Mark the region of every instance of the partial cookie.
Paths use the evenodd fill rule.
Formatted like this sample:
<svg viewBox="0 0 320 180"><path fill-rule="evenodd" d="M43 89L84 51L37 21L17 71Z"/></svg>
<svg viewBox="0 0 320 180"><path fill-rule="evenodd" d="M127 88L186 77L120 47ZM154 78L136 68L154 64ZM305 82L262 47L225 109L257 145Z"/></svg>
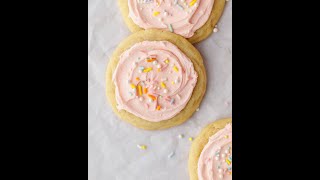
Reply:
<svg viewBox="0 0 320 180"><path fill-rule="evenodd" d="M149 29L151 28L172 31L188 39L193 44L201 41L207 38L212 33L214 28L221 16L225 5L225 0L189 0L185 1L175 0L167 1L169 0L118 0L121 12L126 24L133 33L143 29Z"/></svg>
<svg viewBox="0 0 320 180"><path fill-rule="evenodd" d="M106 94L114 112L122 119L139 128L151 130L163 129L178 125L189 119L199 106L206 91L206 82L207 82L205 69L201 55L187 40L182 37L170 32L152 29L140 31L131 35L120 43L110 59L107 69L106 76Z"/></svg>
<svg viewBox="0 0 320 180"><path fill-rule="evenodd" d="M232 126L231 124L233 119L229 118L216 121L204 128L193 142L190 150L188 163L189 169L190 180L202 180L211 179L208 177L212 177L215 179L232 179Z"/></svg>

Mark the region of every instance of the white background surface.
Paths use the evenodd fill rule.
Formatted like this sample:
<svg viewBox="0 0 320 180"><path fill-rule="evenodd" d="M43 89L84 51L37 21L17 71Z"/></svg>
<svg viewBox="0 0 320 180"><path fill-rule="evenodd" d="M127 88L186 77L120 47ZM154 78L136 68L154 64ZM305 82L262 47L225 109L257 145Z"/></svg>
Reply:
<svg viewBox="0 0 320 180"><path fill-rule="evenodd" d="M182 125L165 130L157 131L147 131L136 128L128 124L116 117L106 99L105 92L105 71L110 56L121 40L125 39L130 33L123 21L117 5L116 0L88 0L88 102L88 180L189 180L187 164L188 162L188 154L191 143L187 137L194 137L209 123L222 118L231 117L232 107L232 11L232 5L231 1L227 2L224 13L218 24L219 32L212 35L206 40L195 45L202 55L205 62L208 78L206 95L200 106L200 110L193 115L189 120ZM148 146L148 149L144 151L137 148L137 144L144 144ZM180 134L184 134L186 138L180 139L177 137ZM172 152L176 153L171 159L167 156Z"/></svg>

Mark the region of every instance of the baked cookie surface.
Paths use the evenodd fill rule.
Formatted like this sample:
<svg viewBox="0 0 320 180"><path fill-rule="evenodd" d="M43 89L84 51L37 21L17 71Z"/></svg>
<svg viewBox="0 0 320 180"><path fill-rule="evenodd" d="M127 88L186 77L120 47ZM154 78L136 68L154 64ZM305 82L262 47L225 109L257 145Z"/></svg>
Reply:
<svg viewBox="0 0 320 180"><path fill-rule="evenodd" d="M191 116L196 110L199 107L206 90L206 73L202 58L199 52L187 40L182 37L170 32L152 29L150 30L146 30L140 31L131 35L119 44L109 61L106 73L106 92L107 98L111 105L114 112L122 119L139 128L150 130L164 129L181 124L191 117ZM119 100L117 100L118 95L116 93L117 87L113 77L118 71L122 73L122 71L117 70L118 65L123 54L138 44L152 43L157 42L162 43L167 42L174 45L190 60L197 75L197 79L196 84L192 84L194 87L190 99L186 101L184 108L172 117L165 119L156 118L156 121L150 121L150 119L145 119L138 116L140 115L134 115L135 112L128 112L127 110L119 108ZM170 73L177 73L181 71L179 65L170 67L175 70ZM137 90L138 95L144 94L144 89L140 87ZM159 107L155 106L156 110L153 113L158 113L157 110L161 111L163 107ZM150 70L150 67L143 70L146 71ZM144 95L144 98L148 98L149 94L148 96ZM122 81L127 82L127 78ZM178 98L175 103L179 103ZM169 79L171 75L168 73ZM139 86L136 83L135 86ZM164 89L161 89L162 92ZM181 79L181 81L185 81Z"/></svg>
<svg viewBox="0 0 320 180"><path fill-rule="evenodd" d="M226 154L224 154L224 151L229 151L232 158L232 152L231 154L232 147L227 149L229 147L224 147L225 149L221 149L217 155L219 157L213 157L209 156L209 158L204 156L210 154L210 149L209 144L209 139L214 138L216 139L220 137L214 137L215 134L219 136L218 132L224 135L223 139L228 138L232 144L232 137L225 135L222 131L227 129L230 131L232 121L231 117L226 119L222 119L214 122L206 126L195 139L192 144L189 154L189 158L188 165L190 180L195 180L206 179L202 177L209 174L206 173L216 173L211 175L216 179L228 179L232 178L230 169L228 169L228 165L231 165L232 160L231 158L231 162L227 159L230 157ZM201 174L199 179L199 159L206 161L210 161L207 166L218 166L216 167L209 167L211 172L209 172L201 165L200 165L202 169L200 170ZM225 174L228 173L227 175L219 177L220 174L216 172L220 172ZM223 160L222 164L216 164L217 160L221 162ZM225 144L231 144L229 142ZM217 169L221 167L221 170ZM204 149L206 152L203 153Z"/></svg>
<svg viewBox="0 0 320 180"><path fill-rule="evenodd" d="M168 1L170 4L167 3L162 0L156 1L147 1L144 4L155 3L160 4L159 8L166 5L166 9L157 10L158 6L155 6L155 9L151 9L147 11L149 14L145 15L146 13L144 9L136 5L142 2L131 0L118 0L119 7L122 15L127 25L132 32L136 32L143 29L156 28L163 30L171 31L175 32L175 27L177 27L177 31L176 33L181 35L188 39L192 43L196 43L201 41L207 38L212 33L214 28L221 16L225 5L225 0L210 0L213 5L207 4L210 1L199 1L193 0L189 2L185 1L183 3L180 1L175 2L174 0ZM176 16L180 18L186 17L190 23L184 24L181 25L181 22L188 22L184 19L181 19L177 25L173 23L171 27L170 21L172 23L171 13L174 18L174 13L178 15ZM188 10L193 10L197 5L201 10L193 12L188 12ZM129 16L137 17L138 16L145 17L148 19L139 20L139 18L132 18ZM165 22L168 15L170 19L166 22ZM172 12L174 7L176 11ZM188 17L191 13L192 17ZM205 17L200 17L203 15ZM179 12L182 11L183 13ZM160 23L156 22L159 21Z"/></svg>

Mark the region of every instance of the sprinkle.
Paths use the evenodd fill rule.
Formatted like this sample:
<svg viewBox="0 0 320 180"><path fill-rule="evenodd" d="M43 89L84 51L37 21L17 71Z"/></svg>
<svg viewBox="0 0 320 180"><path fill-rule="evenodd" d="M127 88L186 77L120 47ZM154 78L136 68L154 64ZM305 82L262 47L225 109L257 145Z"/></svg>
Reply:
<svg viewBox="0 0 320 180"><path fill-rule="evenodd" d="M179 71L177 67L175 66L174 65L173 70L175 70L177 73Z"/></svg>
<svg viewBox="0 0 320 180"><path fill-rule="evenodd" d="M158 87L157 86L157 90L160 90L162 88Z"/></svg>
<svg viewBox="0 0 320 180"><path fill-rule="evenodd" d="M180 95L178 94L175 96L179 99L181 99Z"/></svg>
<svg viewBox="0 0 320 180"><path fill-rule="evenodd" d="M219 160L219 156L216 156L215 159L218 160Z"/></svg>
<svg viewBox="0 0 320 180"><path fill-rule="evenodd" d="M161 108L161 106L159 104L156 108L156 110L160 110Z"/></svg>
<svg viewBox="0 0 320 180"><path fill-rule="evenodd" d="M150 67L148 68L143 70L143 72L150 72L152 69L152 67Z"/></svg>
<svg viewBox="0 0 320 180"><path fill-rule="evenodd" d="M184 10L183 6L181 6L181 5L177 3L177 6L182 10Z"/></svg>
<svg viewBox="0 0 320 180"><path fill-rule="evenodd" d="M218 28L214 28L213 31L214 32L218 32Z"/></svg>
<svg viewBox="0 0 320 180"><path fill-rule="evenodd" d="M160 72L161 72L161 68L158 68L157 71Z"/></svg>
<svg viewBox="0 0 320 180"><path fill-rule="evenodd" d="M226 139L230 137L227 135L224 136Z"/></svg>
<svg viewBox="0 0 320 180"><path fill-rule="evenodd" d="M158 16L160 13L161 12L155 11L153 12L153 16Z"/></svg>
<svg viewBox="0 0 320 180"><path fill-rule="evenodd" d="M138 91L140 97L142 94L142 89L141 85L138 85Z"/></svg>
<svg viewBox="0 0 320 180"><path fill-rule="evenodd" d="M168 158L172 158L175 154L176 153L172 152L168 155Z"/></svg>
<svg viewBox="0 0 320 180"><path fill-rule="evenodd" d="M172 25L170 24L169 23L169 28L170 32L174 32L173 29Z"/></svg>
<svg viewBox="0 0 320 180"><path fill-rule="evenodd" d="M166 89L165 88L163 92L165 93L168 93L168 90Z"/></svg>
<svg viewBox="0 0 320 180"><path fill-rule="evenodd" d="M137 79L135 80L140 81L140 78L138 77L135 78Z"/></svg>
<svg viewBox="0 0 320 180"><path fill-rule="evenodd" d="M165 63L168 64L169 62L168 58L167 60L166 58Z"/></svg>
<svg viewBox="0 0 320 180"><path fill-rule="evenodd" d="M148 94L148 97L153 100L156 100L156 97L150 94Z"/></svg>
<svg viewBox="0 0 320 180"><path fill-rule="evenodd" d="M173 81L170 83L175 84L175 82Z"/></svg>
<svg viewBox="0 0 320 180"><path fill-rule="evenodd" d="M199 108L197 108L196 111L199 111Z"/></svg>
<svg viewBox="0 0 320 180"><path fill-rule="evenodd" d="M159 64L158 63L157 68L161 68L161 65Z"/></svg>
<svg viewBox="0 0 320 180"><path fill-rule="evenodd" d="M178 136L181 140L184 136L183 134L179 134Z"/></svg>
<svg viewBox="0 0 320 180"><path fill-rule="evenodd" d="M140 145L138 144L137 146L139 149L146 150L147 148L147 146L145 145Z"/></svg>
<svg viewBox="0 0 320 180"><path fill-rule="evenodd" d="M154 101L151 99L147 100L151 103Z"/></svg>
<svg viewBox="0 0 320 180"><path fill-rule="evenodd" d="M133 84L130 84L131 88L134 89L137 87Z"/></svg>
<svg viewBox="0 0 320 180"><path fill-rule="evenodd" d="M191 137L188 138L189 141L193 141L193 138Z"/></svg>
<svg viewBox="0 0 320 180"><path fill-rule="evenodd" d="M157 61L153 61L153 65L157 65L159 63Z"/></svg>
<svg viewBox="0 0 320 180"><path fill-rule="evenodd" d="M223 177L222 173L221 175L220 173L219 178L222 179Z"/></svg>
<svg viewBox="0 0 320 180"><path fill-rule="evenodd" d="M172 98L170 102L171 106L173 103L174 105L175 99Z"/></svg>
<svg viewBox="0 0 320 180"><path fill-rule="evenodd" d="M194 5L197 1L198 0L192 0L189 4L190 7Z"/></svg>
<svg viewBox="0 0 320 180"><path fill-rule="evenodd" d="M142 102L143 101L143 97L140 97L139 100L140 101Z"/></svg>
<svg viewBox="0 0 320 180"><path fill-rule="evenodd" d="M145 69L142 65L141 67L140 65L139 70L144 70Z"/></svg>
<svg viewBox="0 0 320 180"><path fill-rule="evenodd" d="M228 165L232 164L231 163L229 159L227 159L225 160Z"/></svg>
<svg viewBox="0 0 320 180"><path fill-rule="evenodd" d="M165 78L161 78L162 81L167 81L168 79L166 76Z"/></svg>
<svg viewBox="0 0 320 180"><path fill-rule="evenodd" d="M156 60L156 58L149 58L145 60L147 61L145 62L152 62Z"/></svg>
<svg viewBox="0 0 320 180"><path fill-rule="evenodd" d="M161 82L161 86L162 88L166 88L166 86L164 82Z"/></svg>
<svg viewBox="0 0 320 180"><path fill-rule="evenodd" d="M148 93L148 88L143 88L143 93L146 94Z"/></svg>

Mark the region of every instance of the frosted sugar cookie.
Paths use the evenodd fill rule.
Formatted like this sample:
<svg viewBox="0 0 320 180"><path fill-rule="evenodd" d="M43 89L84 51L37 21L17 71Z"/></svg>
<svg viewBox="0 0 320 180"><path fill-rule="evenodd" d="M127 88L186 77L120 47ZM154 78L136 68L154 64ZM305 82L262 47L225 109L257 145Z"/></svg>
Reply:
<svg viewBox="0 0 320 180"><path fill-rule="evenodd" d="M226 0L118 0L121 12L129 29L134 32L144 29L158 29L170 31L180 35L188 39L192 43L197 43L208 37L213 31L214 27L222 14Z"/></svg>
<svg viewBox="0 0 320 180"><path fill-rule="evenodd" d="M202 59L199 53L187 40L182 37L166 31L156 30L148 30L144 31L140 31L130 36L121 43L115 51L111 58L107 68L106 79L106 86L107 96L115 113L122 119L137 127L151 130L167 128L181 124L189 118L199 106L206 89L206 74Z"/></svg>
<svg viewBox="0 0 320 180"><path fill-rule="evenodd" d="M209 125L203 129L199 135L194 141L191 148L189 155L189 170L190 180L221 180L219 179L228 180L232 180L232 124L231 118L217 121Z"/></svg>

